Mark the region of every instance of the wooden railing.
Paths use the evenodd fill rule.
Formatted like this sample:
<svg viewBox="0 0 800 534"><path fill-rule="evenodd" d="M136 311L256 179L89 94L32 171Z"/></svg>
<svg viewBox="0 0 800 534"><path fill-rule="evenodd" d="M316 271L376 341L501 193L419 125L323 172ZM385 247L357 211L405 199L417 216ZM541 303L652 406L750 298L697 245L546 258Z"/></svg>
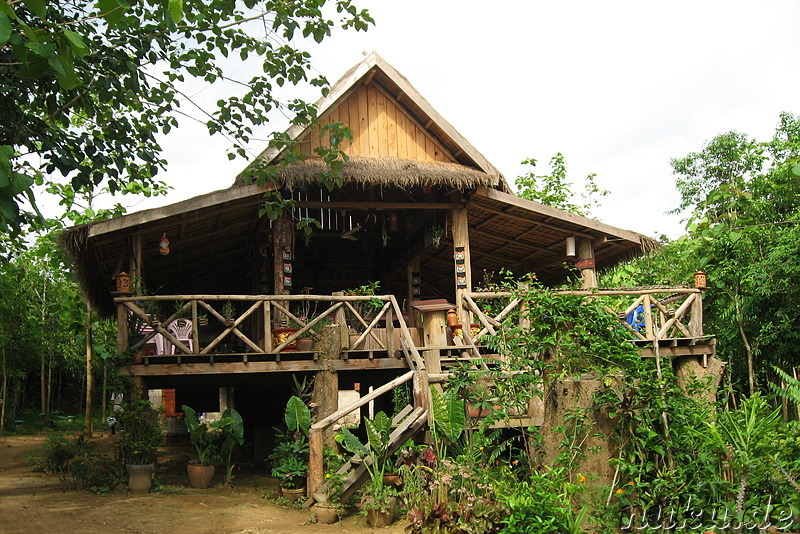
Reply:
<svg viewBox="0 0 800 534"><path fill-rule="evenodd" d="M680 287L649 287L643 288L568 290L556 291L556 293L580 296L602 300L607 311L615 316L621 325L630 331L638 340L649 341L682 338L703 338L703 314L702 293L699 289ZM482 335L495 334L505 318L516 309L524 305L524 301L510 292L470 292L463 295L462 305L479 326L479 330L475 335L465 337L466 344L475 346ZM485 301L494 301L494 306L487 306ZM486 312L489 309L500 310L495 313Z"/></svg>
<svg viewBox="0 0 800 534"><path fill-rule="evenodd" d="M300 338L320 338L314 328L325 321L342 324L343 348L351 351L363 349L369 340L373 350L383 350L393 356L402 348L406 358L413 359L416 366L423 363L394 295L364 296L346 295L157 295L153 296L128 296L115 298L119 329L118 346L128 347L128 326L131 321L140 326L132 328L132 333L143 333L144 337L129 346L134 351L141 350L159 334L170 351L178 355L204 355L216 353L280 353ZM191 344L182 341L168 331L168 325L182 318L192 321ZM285 323L297 328L276 343L271 332ZM217 334L213 339L204 341L199 334L199 320L202 316L208 321L207 330ZM157 314L145 310L172 305L175 311L162 320L156 319ZM223 347L225 340L235 338L243 347L242 351L231 351L229 347ZM298 313L297 309L314 310L313 317ZM399 332L395 333L395 320L398 324ZM396 346L395 337L400 341L400 347Z"/></svg>

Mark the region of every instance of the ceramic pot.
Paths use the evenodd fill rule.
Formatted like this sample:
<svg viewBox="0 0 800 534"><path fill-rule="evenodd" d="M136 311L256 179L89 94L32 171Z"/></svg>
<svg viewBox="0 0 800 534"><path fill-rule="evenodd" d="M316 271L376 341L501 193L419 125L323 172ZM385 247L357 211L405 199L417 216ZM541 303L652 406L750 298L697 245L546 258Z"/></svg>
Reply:
<svg viewBox="0 0 800 534"><path fill-rule="evenodd" d="M187 471L189 479L190 487L197 489L207 489L211 484L215 471L215 465L203 465L190 463L187 467Z"/></svg>
<svg viewBox="0 0 800 534"><path fill-rule="evenodd" d="M316 503L313 508L318 522L322 524L332 524L338 521L338 510L336 506L328 503Z"/></svg>
<svg viewBox="0 0 800 534"><path fill-rule="evenodd" d="M276 347L284 342L292 335L300 329L298 328L278 328L272 330L273 340L273 346ZM282 349L282 351L288 352L297 351L297 339Z"/></svg>
<svg viewBox="0 0 800 534"><path fill-rule="evenodd" d="M282 486L281 491L282 496L287 499L294 502L299 500L305 496L305 488L283 488Z"/></svg>
<svg viewBox="0 0 800 534"><path fill-rule="evenodd" d="M128 487L131 493L147 493L150 491L154 474L154 464L126 464L126 469L129 476Z"/></svg>
<svg viewBox="0 0 800 534"><path fill-rule="evenodd" d="M386 486L395 486L400 487L403 483L401 476L398 474L391 473L393 474L383 474L383 484Z"/></svg>

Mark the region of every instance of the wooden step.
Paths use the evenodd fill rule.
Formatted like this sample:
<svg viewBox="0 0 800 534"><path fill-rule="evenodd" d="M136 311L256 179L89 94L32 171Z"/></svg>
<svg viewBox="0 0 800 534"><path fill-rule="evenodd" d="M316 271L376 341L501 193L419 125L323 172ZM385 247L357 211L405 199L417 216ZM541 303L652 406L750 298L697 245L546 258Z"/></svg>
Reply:
<svg viewBox="0 0 800 534"><path fill-rule="evenodd" d="M407 417L402 422L391 434L389 443L388 452L390 455L396 452L428 422L428 414L423 408L418 407ZM342 482L342 491L341 502L346 503L363 483L368 479L369 473L367 467L370 463L370 458L366 458L362 463L353 469L354 465L350 462L346 463L344 467L336 474L343 474L347 473Z"/></svg>

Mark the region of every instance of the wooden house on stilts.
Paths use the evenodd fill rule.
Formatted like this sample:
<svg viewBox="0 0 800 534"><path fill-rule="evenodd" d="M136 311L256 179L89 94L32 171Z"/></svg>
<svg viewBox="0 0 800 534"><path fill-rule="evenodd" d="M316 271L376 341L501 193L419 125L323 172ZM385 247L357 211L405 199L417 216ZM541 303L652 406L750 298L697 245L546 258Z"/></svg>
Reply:
<svg viewBox="0 0 800 534"><path fill-rule="evenodd" d="M656 243L642 235L516 197L500 173L464 138L391 66L373 52L348 72L318 104L318 125L291 128L286 136L306 159L286 165L287 150L267 149L231 187L177 203L67 230L62 236L88 300L98 313L118 317L118 352L132 354L132 362L122 367L142 388L174 391L168 416L184 403L209 413L233 404L243 416L257 453L269 442L268 429L279 422L292 382L289 375L317 376L318 423L312 433L312 463L322 428L339 418L336 390L360 390L361 404L400 383L415 384L411 415L398 427L396 442L424 426L427 417L425 391L429 373L440 373L449 359L487 353L478 338L500 322L483 314L476 288L484 273L535 272L544 283L556 283L569 275L563 264L571 260L580 271L585 287L596 287L595 270L645 252ZM636 329L645 356L657 345L662 356L706 356L713 353L713 340L703 336L700 292L690 287L627 291L635 301L622 317L644 304L648 312L642 327ZM340 147L350 158L341 171L342 186L329 190L316 179L326 169L314 150L326 144L325 124L347 125L353 136ZM267 193L292 202L276 220L259 215ZM455 335L446 327L445 314L452 305L461 324L478 326ZM662 314L657 308L660 293L681 301L678 314ZM296 226L298 221L312 219L320 223L309 236ZM276 178L262 186L248 179L268 171ZM311 491L320 485L312 471Z"/></svg>

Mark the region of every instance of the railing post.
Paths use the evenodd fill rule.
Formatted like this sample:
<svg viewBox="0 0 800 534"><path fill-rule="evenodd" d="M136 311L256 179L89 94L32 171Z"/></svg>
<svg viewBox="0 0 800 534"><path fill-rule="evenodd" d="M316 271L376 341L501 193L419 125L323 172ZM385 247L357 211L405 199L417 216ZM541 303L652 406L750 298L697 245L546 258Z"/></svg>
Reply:
<svg viewBox="0 0 800 534"><path fill-rule="evenodd" d="M689 326L689 330L693 337L703 337L703 313L702 292L699 291L694 294L694 300L691 305L691 316Z"/></svg>
<svg viewBox="0 0 800 534"><path fill-rule="evenodd" d="M192 329L193 354L198 354L201 349L199 343L199 328L198 315L197 300L193 299L191 302Z"/></svg>
<svg viewBox="0 0 800 534"><path fill-rule="evenodd" d="M350 339L345 310L344 306L337 309L336 314L335 322L340 325L341 347L344 351L345 350L350 348ZM339 297L343 296L343 292L333 292L332 297Z"/></svg>
<svg viewBox="0 0 800 534"><path fill-rule="evenodd" d="M120 302L116 304L117 320L117 331L116 350L119 355L127 351L129 342L128 337L128 314L126 306Z"/></svg>
<svg viewBox="0 0 800 534"><path fill-rule="evenodd" d="M651 306L652 306L650 293L644 295L643 301L643 305L645 317L645 332L646 338L655 340L656 336L656 331L654 327Z"/></svg>
<svg viewBox="0 0 800 534"><path fill-rule="evenodd" d="M323 452L324 448L323 441L323 436L324 430L312 428L309 431L309 455L308 466L307 489L307 496L310 497L322 488L324 481L324 471Z"/></svg>

